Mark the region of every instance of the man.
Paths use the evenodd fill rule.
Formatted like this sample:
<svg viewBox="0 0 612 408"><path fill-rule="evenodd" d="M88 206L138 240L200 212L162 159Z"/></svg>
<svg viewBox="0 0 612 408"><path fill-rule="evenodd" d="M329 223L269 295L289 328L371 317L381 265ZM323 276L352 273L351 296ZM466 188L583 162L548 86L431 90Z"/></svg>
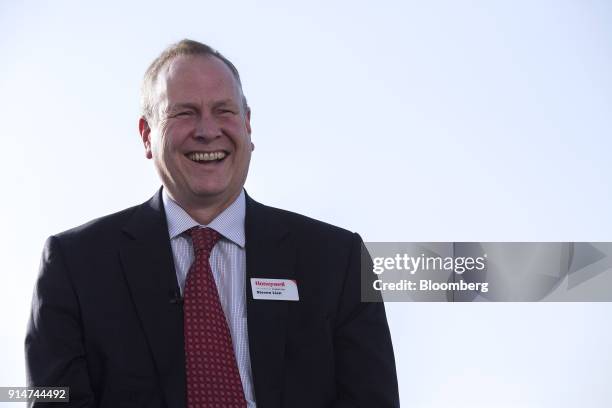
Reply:
<svg viewBox="0 0 612 408"><path fill-rule="evenodd" d="M383 303L360 303L360 266L362 241L358 235L296 214L264 206L251 199L243 189L254 145L251 141L250 113L236 67L218 52L201 43L184 40L164 51L146 71L142 94L143 115L138 123L147 158L153 160L164 187L145 203L49 238L46 244L26 338L26 356L29 386L70 386L70 406L133 407L388 407L399 406L394 359Z"/></svg>

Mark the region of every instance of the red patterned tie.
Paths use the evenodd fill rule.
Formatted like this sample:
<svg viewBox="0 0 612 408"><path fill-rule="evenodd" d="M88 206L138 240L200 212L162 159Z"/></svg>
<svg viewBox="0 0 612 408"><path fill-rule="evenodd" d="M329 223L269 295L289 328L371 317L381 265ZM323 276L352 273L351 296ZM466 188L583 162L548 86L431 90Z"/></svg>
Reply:
<svg viewBox="0 0 612 408"><path fill-rule="evenodd" d="M246 402L234 353L230 331L219 298L209 261L211 251L220 237L218 232L209 228L194 227L186 232L192 237L195 259L188 273L184 291L184 328L188 408L246 408Z"/></svg>

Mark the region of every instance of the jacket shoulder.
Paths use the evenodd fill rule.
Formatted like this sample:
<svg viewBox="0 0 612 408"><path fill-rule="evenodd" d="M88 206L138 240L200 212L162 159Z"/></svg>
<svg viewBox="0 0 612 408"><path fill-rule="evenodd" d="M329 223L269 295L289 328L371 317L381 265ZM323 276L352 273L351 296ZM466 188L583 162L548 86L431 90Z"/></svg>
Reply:
<svg viewBox="0 0 612 408"><path fill-rule="evenodd" d="M328 241L330 240L344 242L353 240L357 234L346 229L298 213L261 204L258 203L270 217L270 219L276 219L281 223L285 225L293 232L303 235L323 238Z"/></svg>
<svg viewBox="0 0 612 408"><path fill-rule="evenodd" d="M141 205L136 205L117 212L94 219L79 226L54 234L54 237L63 242L74 242L104 239L104 237L110 237L115 236L128 221Z"/></svg>

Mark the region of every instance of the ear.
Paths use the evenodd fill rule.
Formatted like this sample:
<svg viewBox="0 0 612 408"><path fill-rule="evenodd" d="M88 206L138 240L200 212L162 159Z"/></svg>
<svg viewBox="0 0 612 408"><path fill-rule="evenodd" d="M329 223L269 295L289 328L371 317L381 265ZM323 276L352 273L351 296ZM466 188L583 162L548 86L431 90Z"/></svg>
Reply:
<svg viewBox="0 0 612 408"><path fill-rule="evenodd" d="M246 123L245 123L249 138L252 132L250 121L251 115L251 111L250 107L248 107L246 112L245 119ZM252 152L255 148L254 144L251 141L251 150Z"/></svg>
<svg viewBox="0 0 612 408"><path fill-rule="evenodd" d="M246 108L245 117L245 124L248 134L251 135L251 126L250 122L251 116L251 111L250 107L248 107Z"/></svg>
<svg viewBox="0 0 612 408"><path fill-rule="evenodd" d="M138 125L139 131L145 150L145 157L148 159L152 159L153 155L152 156L151 143L151 129L147 121L144 117L140 117Z"/></svg>

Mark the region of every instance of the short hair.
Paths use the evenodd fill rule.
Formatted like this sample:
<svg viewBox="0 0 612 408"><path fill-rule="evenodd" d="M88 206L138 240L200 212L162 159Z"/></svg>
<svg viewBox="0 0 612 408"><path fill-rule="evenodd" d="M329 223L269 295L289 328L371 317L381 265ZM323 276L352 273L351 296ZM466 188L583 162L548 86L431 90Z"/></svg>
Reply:
<svg viewBox="0 0 612 408"><path fill-rule="evenodd" d="M242 99L243 107L246 111L248 107L247 101L243 91L239 73L237 69L232 62L215 49L205 44L189 39L184 39L169 46L151 63L145 73L141 89L141 115L148 121L152 119L155 111L155 104L153 100L153 88L160 72L162 68L175 58L179 56L210 56L215 57L222 61L231 71L238 84Z"/></svg>

